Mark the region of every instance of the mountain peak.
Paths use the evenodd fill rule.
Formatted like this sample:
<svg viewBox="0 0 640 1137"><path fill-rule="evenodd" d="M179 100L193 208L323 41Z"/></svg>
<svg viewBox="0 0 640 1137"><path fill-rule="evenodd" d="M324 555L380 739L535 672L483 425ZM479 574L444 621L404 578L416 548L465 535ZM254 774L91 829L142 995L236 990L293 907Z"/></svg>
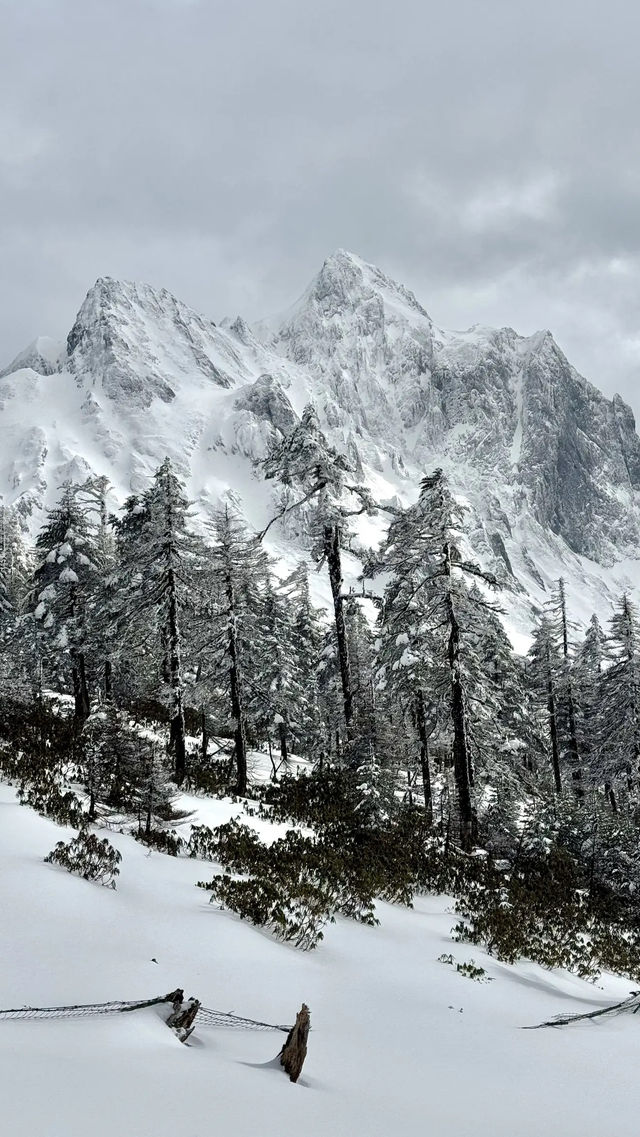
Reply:
<svg viewBox="0 0 640 1137"><path fill-rule="evenodd" d="M523 338L509 328L446 332L436 328L412 292L354 253L341 248L328 256L303 296L285 315L251 329L241 320L216 326L163 289L103 275L95 282L82 303L61 360L45 341L36 341L15 363L23 368L17 381L0 385L0 421L6 438L14 430L16 454L28 454L29 476L18 458L0 485L7 500L42 501L47 486L58 486L79 457L120 486L136 486L167 452L191 474L190 493L204 508L240 478L248 509L258 493L253 466L276 431L281 435L306 403L312 402L331 444L354 457L381 498L403 497L426 471L440 464L474 512L476 555L536 590L553 577L550 566L562 560L564 576L583 572L575 554L610 564L622 556L636 556L640 537L640 445L632 414L621 399L608 400L575 372L547 330ZM46 382L51 369L63 373Z"/></svg>
<svg viewBox="0 0 640 1137"><path fill-rule="evenodd" d="M53 374L59 370L65 353L63 344L46 336L39 336L14 358L10 364L0 371L0 379L24 368L29 368L38 374L44 376Z"/></svg>
<svg viewBox="0 0 640 1137"><path fill-rule="evenodd" d="M423 317L429 320L428 314L410 290L384 273L374 265L366 261L353 252L340 248L325 260L320 271L303 297L303 301L315 301L320 304L339 305L347 309L353 309L370 299L372 294L378 297L385 308L400 316L404 308L405 318Z"/></svg>
<svg viewBox="0 0 640 1137"><path fill-rule="evenodd" d="M231 386L232 380L216 359L230 354L228 344L213 322L200 315L178 300L166 288L158 289L148 284L118 280L108 276L99 278L87 294L67 339L67 366L85 385L90 375L93 385L100 385L109 398L144 408L157 398L164 402L171 402L175 395L174 382L184 376L203 375L223 387Z"/></svg>

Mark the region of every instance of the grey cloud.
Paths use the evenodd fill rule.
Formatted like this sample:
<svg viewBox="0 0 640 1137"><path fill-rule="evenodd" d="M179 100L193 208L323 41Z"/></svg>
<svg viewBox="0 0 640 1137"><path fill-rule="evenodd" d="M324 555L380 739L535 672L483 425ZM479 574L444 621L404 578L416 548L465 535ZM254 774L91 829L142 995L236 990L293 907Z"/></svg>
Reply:
<svg viewBox="0 0 640 1137"><path fill-rule="evenodd" d="M99 274L132 277L164 285L213 318L242 310L251 319L292 303L328 253L338 246L350 247L413 287L437 322L510 324L524 331L550 326L574 363L610 394L618 388L640 413L640 395L636 392L640 347L636 297L640 280L640 151L636 119L640 82L636 61L640 13L630 1L561 0L553 5L507 0L393 0L317 0L312 6L289 0L22 0L0 0L5 51L0 79L0 244L4 271L0 320L0 356L3 362L39 332L65 335L87 288Z"/></svg>

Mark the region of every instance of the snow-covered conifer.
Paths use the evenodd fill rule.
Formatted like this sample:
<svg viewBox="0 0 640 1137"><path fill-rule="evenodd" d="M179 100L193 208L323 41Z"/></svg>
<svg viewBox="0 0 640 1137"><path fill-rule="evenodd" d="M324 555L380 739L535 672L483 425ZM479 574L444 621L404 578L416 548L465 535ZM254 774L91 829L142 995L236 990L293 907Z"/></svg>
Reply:
<svg viewBox="0 0 640 1137"><path fill-rule="evenodd" d="M637 787L640 768L640 631L636 610L629 598L624 594L610 621L606 641L607 666L603 673L601 682L600 749L603 779L609 785L623 784L629 791Z"/></svg>
<svg viewBox="0 0 640 1137"><path fill-rule="evenodd" d="M317 561L327 565L333 603L338 659L340 670L346 738L349 745L354 740L354 707L348 639L345 617L342 551L350 535L350 518L360 514L374 512L375 506L370 491L357 481L357 472L348 459L330 446L319 425L315 409L307 405L300 420L289 434L273 447L263 465L266 478L276 478L292 495L281 506L273 521L284 518L294 510L305 509L308 513L313 553Z"/></svg>
<svg viewBox="0 0 640 1137"><path fill-rule="evenodd" d="M37 565L34 573L30 604L32 614L41 624L47 644L48 663L53 679L66 680L66 671L70 672L76 718L82 722L90 714L90 703L87 649L89 645L89 622L88 599L96 575L95 550L95 535L86 509L79 500L78 486L66 484L57 505L49 512L36 540Z"/></svg>
<svg viewBox="0 0 640 1137"><path fill-rule="evenodd" d="M553 625L547 616L542 616L534 632L532 644L529 653L528 676L531 688L537 695L539 707L546 707L546 729L555 789L557 795L562 793L562 778L560 762L560 749L558 737L558 712L557 703L559 679L563 664Z"/></svg>
<svg viewBox="0 0 640 1137"><path fill-rule="evenodd" d="M377 568L390 573L381 616L381 642L380 657L382 681L414 691L423 763L428 753L428 737L424 728L425 691L437 707L446 708L452 733L454 767L460 823L460 839L463 849L471 848L476 838L477 822L473 796L473 749L470 739L470 713L469 698L477 662L471 637L464 634L472 629L479 612L493 605L477 590L472 597L468 584L478 580L493 586L493 579L462 554L460 547L465 512L452 495L443 472L439 470L422 481L418 502L393 518L381 550ZM425 770L425 788L429 775Z"/></svg>
<svg viewBox="0 0 640 1137"><path fill-rule="evenodd" d="M167 457L156 473L151 486L140 499L128 499L123 517L117 524L120 556L118 610L118 629L134 651L150 651L157 662L161 680L169 700L169 751L173 754L175 779L180 784L186 771L182 626L183 611L190 603L198 572L199 544L190 530L189 505L181 482Z"/></svg>

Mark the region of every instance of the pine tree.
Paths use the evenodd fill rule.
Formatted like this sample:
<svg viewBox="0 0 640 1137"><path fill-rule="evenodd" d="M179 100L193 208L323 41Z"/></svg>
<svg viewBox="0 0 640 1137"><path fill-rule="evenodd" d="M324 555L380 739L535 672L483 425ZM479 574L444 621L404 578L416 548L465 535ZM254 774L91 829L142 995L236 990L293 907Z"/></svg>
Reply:
<svg viewBox="0 0 640 1137"><path fill-rule="evenodd" d="M23 617L23 611L28 591L32 568L17 515L14 510L0 505L0 689L15 693L21 689L24 675L32 672L32 663L27 648L29 640L25 635L28 623Z"/></svg>
<svg viewBox="0 0 640 1137"><path fill-rule="evenodd" d="M582 797L582 768L579 750L577 717L575 703L572 655L569 637L569 627L564 579L560 578L547 608L561 651L561 664L558 674L556 690L557 713L560 739L566 740L561 750L561 762L569 767L576 794Z"/></svg>
<svg viewBox="0 0 640 1137"><path fill-rule="evenodd" d="M184 706L185 686L182 653L182 618L197 577L201 548L189 527L189 505L183 487L167 457L156 473L152 485L140 499L130 498L126 504L123 518L117 523L120 557L118 611L118 625L134 650L151 639L153 654L160 664L161 679L169 699L169 753L173 755L175 780L180 785L186 773L186 752Z"/></svg>
<svg viewBox="0 0 640 1137"><path fill-rule="evenodd" d="M89 644L88 611L88 597L96 573L94 536L86 510L78 499L78 487L67 483L56 507L50 511L36 541L37 566L34 573L30 607L36 620L40 621L46 636L50 666L64 669L65 663L70 667L76 721L83 722L90 712L87 651Z"/></svg>
<svg viewBox="0 0 640 1137"><path fill-rule="evenodd" d="M608 664L602 676L601 691L600 746L603 780L611 787L622 781L630 792L637 786L640 767L640 634L636 609L625 594L610 621L606 642L606 653Z"/></svg>
<svg viewBox="0 0 640 1137"><path fill-rule="evenodd" d="M137 799L136 787L140 774L139 750L146 746L146 742L130 728L125 718L112 701L108 701L104 709L93 713L85 723L78 741L78 750L81 775L90 798L90 817L95 816L96 802L101 802L112 808L125 811L133 807Z"/></svg>
<svg viewBox="0 0 640 1137"><path fill-rule="evenodd" d="M562 658L558 649L553 626L548 617L543 616L534 632L532 644L529 653L529 664L528 675L531 686L546 708L548 736L555 791L559 796L562 792L562 780L560 762L560 750L558 738L558 721L557 698L559 677L562 667Z"/></svg>
<svg viewBox="0 0 640 1137"><path fill-rule="evenodd" d="M271 572L267 572L261 589L253 588L254 598L258 598L259 606L251 625L250 674L245 677L248 687L248 715L269 742L271 753L271 732L274 727L280 754L280 764L286 766L292 745L298 753L307 754L318 735L318 698L317 675L321 637L316 614L310 603L306 565L301 565L283 582L276 581Z"/></svg>
<svg viewBox="0 0 640 1137"><path fill-rule="evenodd" d="M8 621L14 619L21 610L28 592L30 575L32 570L21 527L16 511L6 506L0 506L0 628Z"/></svg>
<svg viewBox="0 0 640 1137"><path fill-rule="evenodd" d="M213 525L214 544L207 552L209 589L211 601L210 619L216 631L214 645L207 655L206 663L213 675L223 672L225 676L229 713L233 726L234 756L236 772L236 792L246 794L248 777L247 762L247 700L245 674L249 669L249 657L252 652L252 636L255 626L257 593L263 589L266 568L264 554L257 540L248 536L243 526L227 507L215 513Z"/></svg>
<svg viewBox="0 0 640 1137"><path fill-rule="evenodd" d="M290 654L289 697L291 702L290 727L295 743L306 758L316 758L322 750L324 725L321 711L319 673L325 628L321 610L314 607L311 601L307 565L302 561L290 576L283 581L280 591L285 600L288 623L288 639Z"/></svg>
<svg viewBox="0 0 640 1137"><path fill-rule="evenodd" d="M161 748L153 741L140 739L137 752L137 768L134 795L137 806L139 832L148 838L153 830L153 823L155 819L165 820L170 815L175 798L174 790L170 783L171 772Z"/></svg>
<svg viewBox="0 0 640 1137"><path fill-rule="evenodd" d="M113 698L113 663L117 650L118 639L117 626L117 581L118 559L114 526L107 510L108 480L104 477L89 479L79 490L79 495L86 503L87 510L96 517L95 529L94 555L97 571L87 600L91 615L90 622L91 654L102 677L102 693L106 702Z"/></svg>
<svg viewBox="0 0 640 1137"><path fill-rule="evenodd" d="M586 774L592 784L603 784L603 765L601 759L601 690L606 648L605 635L597 616L593 614L577 654L575 664L575 696L580 753L583 757ZM612 786L604 780L605 792L615 813L617 807L615 792Z"/></svg>
<svg viewBox="0 0 640 1137"><path fill-rule="evenodd" d="M413 690L423 764L428 750L425 690L437 706L446 706L452 731L453 760L459 812L461 846L468 851L477 837L477 821L472 792L474 775L470 734L469 698L478 669L477 656L470 633L481 612L492 606L477 589L472 596L466 581L481 581L493 587L495 580L461 555L459 543L464 521L463 511L453 497L441 469L422 481L418 503L393 518L376 567L391 573L382 611L382 641L380 657L383 681Z"/></svg>
<svg viewBox="0 0 640 1137"><path fill-rule="evenodd" d="M374 512L374 504L370 492L355 480L356 472L348 460L329 445L319 425L316 413L311 406L306 406L300 421L284 439L273 447L263 465L266 478L277 478L286 490L298 495L292 502L287 495L277 514L262 533L262 538L274 522L287 516L294 510L306 509L308 515L313 554L318 563L327 565L333 603L338 658L340 673L346 740L349 747L354 741L354 705L348 639L345 617L345 602L342 563L342 551L350 535L349 521L352 516ZM344 504L348 500L354 505Z"/></svg>

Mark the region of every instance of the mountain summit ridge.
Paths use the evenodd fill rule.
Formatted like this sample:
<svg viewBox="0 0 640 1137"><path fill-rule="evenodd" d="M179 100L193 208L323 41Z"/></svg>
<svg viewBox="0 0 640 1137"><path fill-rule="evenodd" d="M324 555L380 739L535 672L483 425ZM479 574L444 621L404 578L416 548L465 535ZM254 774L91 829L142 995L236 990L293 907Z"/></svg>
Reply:
<svg viewBox="0 0 640 1137"><path fill-rule="evenodd" d="M52 503L61 482L72 476L107 475L119 499L140 488L168 453L186 479L197 509L205 515L225 493L239 497L250 521L260 527L272 506L272 485L262 482L255 465L311 401L332 444L346 452L380 499L411 500L422 475L439 464L472 510L471 537L476 554L499 574L508 588L541 603L544 582L562 573L590 579L592 592L611 595L608 569L617 564L619 573L640 556L640 444L632 411L618 395L610 400L577 373L547 330L521 337L511 328L448 332L438 328L412 292L354 254L340 249L330 256L298 301L280 317L250 325L240 318L215 324L164 290L102 276L88 292L62 350L42 338L22 353L0 376L0 421L7 444L0 471L0 494L28 518Z"/></svg>

